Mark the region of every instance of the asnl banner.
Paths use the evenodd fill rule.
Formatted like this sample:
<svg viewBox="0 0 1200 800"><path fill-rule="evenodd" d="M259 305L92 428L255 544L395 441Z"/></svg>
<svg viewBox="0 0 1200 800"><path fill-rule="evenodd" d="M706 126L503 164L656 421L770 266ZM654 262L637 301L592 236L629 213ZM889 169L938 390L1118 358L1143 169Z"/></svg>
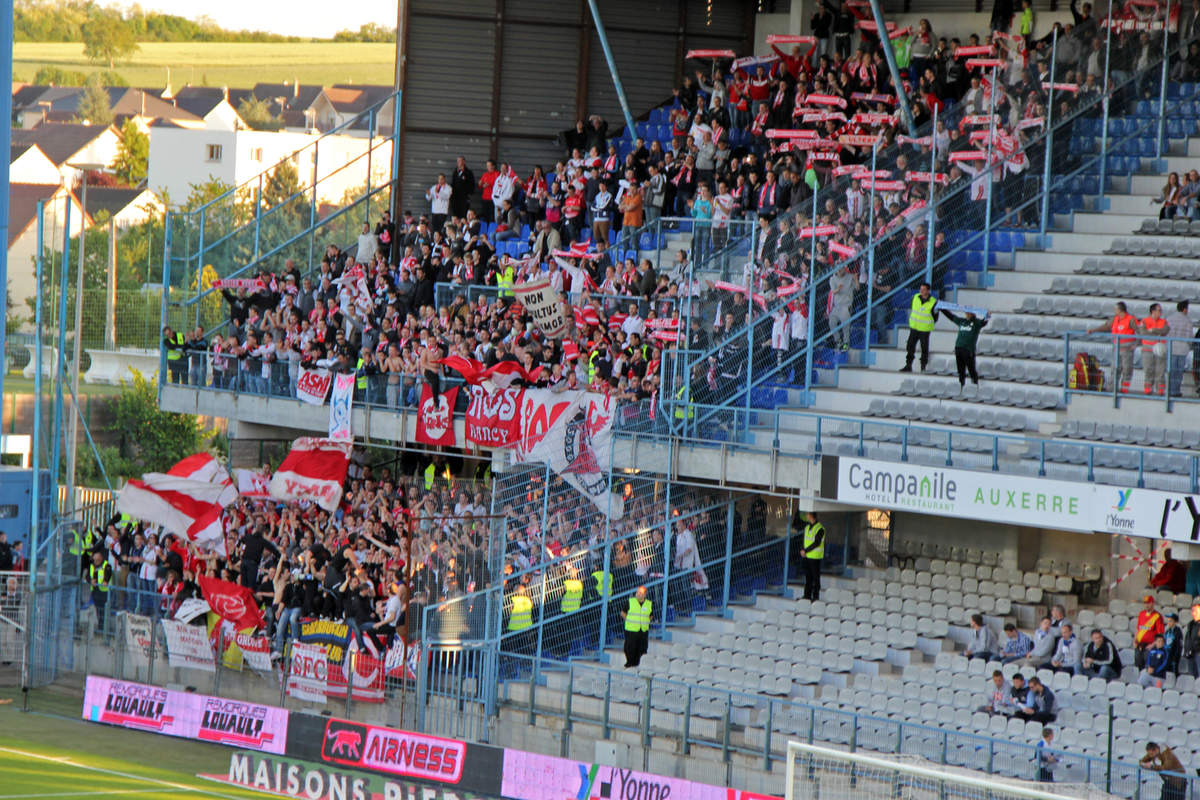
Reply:
<svg viewBox="0 0 1200 800"><path fill-rule="evenodd" d="M1059 530L1120 534L1187 543L1200 543L1200 496L1177 492L1057 480L845 457L827 456L822 461L822 498L842 503Z"/></svg>
<svg viewBox="0 0 1200 800"><path fill-rule="evenodd" d="M198 694L173 691L154 686L93 676L87 676L82 716L84 720L246 749L282 754L286 747L289 713L286 709Z"/></svg>

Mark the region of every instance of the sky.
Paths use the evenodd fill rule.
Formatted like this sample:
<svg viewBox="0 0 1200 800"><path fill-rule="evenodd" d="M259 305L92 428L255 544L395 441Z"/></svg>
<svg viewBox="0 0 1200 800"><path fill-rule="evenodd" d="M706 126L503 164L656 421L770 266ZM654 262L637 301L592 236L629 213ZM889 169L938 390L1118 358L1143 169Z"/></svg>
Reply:
<svg viewBox="0 0 1200 800"><path fill-rule="evenodd" d="M260 30L285 35L326 38L343 29L357 30L363 24L372 22L395 27L396 2L373 0L291 0L284 2L277 0L210 0L199 6L192 0L142 0L137 4L148 10L154 10L194 19L201 14L211 18L222 27L234 30ZM135 4L129 0L115 4L125 8Z"/></svg>

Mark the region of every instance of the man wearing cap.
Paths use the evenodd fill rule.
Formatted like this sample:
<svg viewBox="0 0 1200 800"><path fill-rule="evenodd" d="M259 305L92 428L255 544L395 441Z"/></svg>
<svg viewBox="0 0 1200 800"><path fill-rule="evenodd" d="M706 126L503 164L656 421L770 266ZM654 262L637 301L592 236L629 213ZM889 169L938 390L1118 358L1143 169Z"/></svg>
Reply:
<svg viewBox="0 0 1200 800"><path fill-rule="evenodd" d="M1138 615L1134 638L1135 658L1135 664L1139 670L1144 668L1147 649L1153 645L1155 636L1163 633L1165 627L1162 615L1155 609L1155 599L1151 594L1143 597L1144 608Z"/></svg>

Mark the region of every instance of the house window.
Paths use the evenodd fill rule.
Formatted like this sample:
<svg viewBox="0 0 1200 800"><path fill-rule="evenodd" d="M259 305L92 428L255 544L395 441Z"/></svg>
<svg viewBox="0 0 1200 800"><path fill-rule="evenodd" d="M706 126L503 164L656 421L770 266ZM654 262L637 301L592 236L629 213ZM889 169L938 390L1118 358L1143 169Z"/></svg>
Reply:
<svg viewBox="0 0 1200 800"><path fill-rule="evenodd" d="M250 156L252 161L259 162L263 161L263 148L252 148L250 151Z"/></svg>
<svg viewBox="0 0 1200 800"><path fill-rule="evenodd" d="M222 159L222 146L218 144L208 144L206 148L207 155L206 160L209 162L220 162Z"/></svg>

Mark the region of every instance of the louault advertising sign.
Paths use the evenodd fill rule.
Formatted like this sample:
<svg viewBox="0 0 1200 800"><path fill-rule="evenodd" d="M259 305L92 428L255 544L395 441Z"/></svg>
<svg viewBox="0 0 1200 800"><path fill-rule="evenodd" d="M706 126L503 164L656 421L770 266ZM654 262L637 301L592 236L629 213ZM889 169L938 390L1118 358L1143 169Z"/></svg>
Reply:
<svg viewBox="0 0 1200 800"><path fill-rule="evenodd" d="M853 504L1046 528L1087 532L1093 531L1093 485L1002 474L842 457L827 457L823 463L826 484L822 493L826 499ZM828 478L835 476L836 486L828 486Z"/></svg>

